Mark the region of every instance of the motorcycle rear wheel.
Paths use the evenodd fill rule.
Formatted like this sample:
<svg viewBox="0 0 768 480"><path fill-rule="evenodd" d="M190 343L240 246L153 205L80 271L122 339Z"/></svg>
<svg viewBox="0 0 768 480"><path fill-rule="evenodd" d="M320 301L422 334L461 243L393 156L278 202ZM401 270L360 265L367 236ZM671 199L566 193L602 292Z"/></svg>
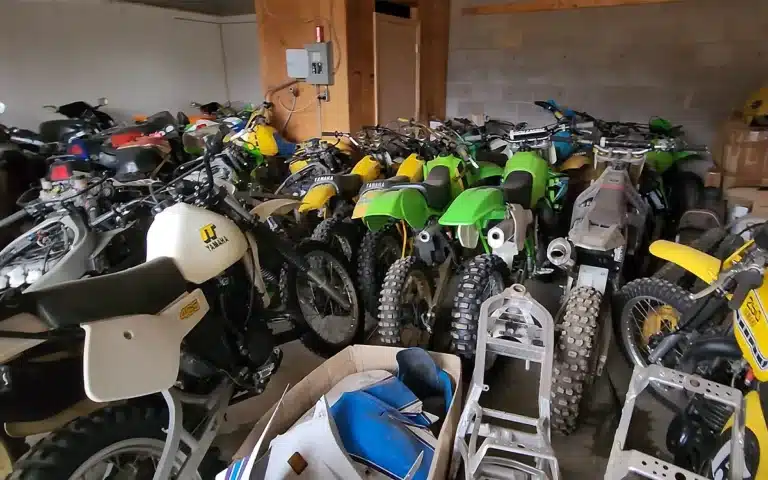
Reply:
<svg viewBox="0 0 768 480"><path fill-rule="evenodd" d="M303 331L300 339L306 348L320 356L327 358L337 353L348 346L362 341L364 333L364 316L362 303L352 275L353 270L342 252L328 244L314 240L305 240L296 247L297 253L306 259L313 269L325 276L327 281L346 298L350 305L348 311L340 306L316 285L293 267L286 266L282 272L280 289L282 304L294 311L292 317L296 327Z"/></svg>
<svg viewBox="0 0 768 480"><path fill-rule="evenodd" d="M342 218L332 217L324 220L318 224L312 232L311 239L331 244L341 250L345 257L354 267L357 261L358 253L358 248L361 241L359 228L350 221L346 221Z"/></svg>
<svg viewBox="0 0 768 480"><path fill-rule="evenodd" d="M394 225L388 225L380 230L367 232L364 236L360 245L357 262L357 273L363 301L366 310L372 317L378 317L381 288L389 267L402 256L402 240Z"/></svg>

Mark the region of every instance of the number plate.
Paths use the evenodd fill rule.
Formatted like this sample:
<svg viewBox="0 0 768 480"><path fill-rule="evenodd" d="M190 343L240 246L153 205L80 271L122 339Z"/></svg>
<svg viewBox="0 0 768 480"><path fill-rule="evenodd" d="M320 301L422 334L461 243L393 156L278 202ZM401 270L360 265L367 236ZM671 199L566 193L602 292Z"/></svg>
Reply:
<svg viewBox="0 0 768 480"><path fill-rule="evenodd" d="M746 321L750 327L754 327L761 322L764 321L764 317L761 305L754 291L755 290L749 292L745 301L740 310Z"/></svg>

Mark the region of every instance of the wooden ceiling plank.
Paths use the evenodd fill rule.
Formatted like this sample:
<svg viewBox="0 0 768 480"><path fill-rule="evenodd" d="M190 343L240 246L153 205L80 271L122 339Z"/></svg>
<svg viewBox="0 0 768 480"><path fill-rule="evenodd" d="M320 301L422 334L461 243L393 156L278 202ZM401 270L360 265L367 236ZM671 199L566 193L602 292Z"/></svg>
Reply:
<svg viewBox="0 0 768 480"><path fill-rule="evenodd" d="M679 2L683 0L531 0L512 3L480 5L462 8L462 15L486 15L520 13L587 8L610 7L628 5L636 5Z"/></svg>

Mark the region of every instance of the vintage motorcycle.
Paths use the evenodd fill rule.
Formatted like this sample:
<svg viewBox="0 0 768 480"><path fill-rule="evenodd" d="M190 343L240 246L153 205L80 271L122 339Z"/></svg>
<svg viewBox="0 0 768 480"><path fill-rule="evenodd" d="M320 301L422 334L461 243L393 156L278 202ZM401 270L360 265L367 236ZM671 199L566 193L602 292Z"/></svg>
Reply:
<svg viewBox="0 0 768 480"><path fill-rule="evenodd" d="M653 379L648 384L651 393L676 413L667 431L667 447L674 457L674 465L714 478L762 479L768 476L768 464L763 457L768 448L768 432L765 383L768 379L768 310L768 283L765 278L768 261L768 225L762 224L756 228L754 237L724 261L688 246L663 240L654 242L650 248L651 255L676 264L709 286L692 294L669 282L656 278L639 279L626 285L620 293L622 307L619 337L625 348L631 348L636 369L650 365L668 367L687 376L695 376L740 390L744 395L738 424L746 426L740 445L734 446L744 454L745 463L732 472L732 429L735 421L733 406L710 395L711 390L690 394ZM639 320L653 327L662 322L668 328L657 330L648 338L628 321L630 312L640 313Z"/></svg>
<svg viewBox="0 0 768 480"><path fill-rule="evenodd" d="M138 206L151 202L157 213L147 233L147 262L117 273L61 283L25 294L16 314L0 322L5 391L19 400L40 394L38 383L24 379L32 356L83 349L82 360L72 362L79 370L87 399L108 406L57 429L36 445L16 463L11 478L52 478L130 474L165 479L173 473L182 479L195 474L210 478L203 461L229 404L262 392L283 357L270 330L268 307L275 302L262 272L262 259L277 256L285 261L281 297L304 314L294 319L319 344L339 349L355 341L362 332L362 309L343 255L323 244L309 242L297 248L259 222L232 196L230 187L214 178L211 161L221 146L211 144L203 158L152 196L137 198L101 215L97 223L130 217ZM329 332L322 329L330 318L335 328Z"/></svg>
<svg viewBox="0 0 768 480"><path fill-rule="evenodd" d="M595 179L577 198L573 207L570 229L567 238L557 238L551 241L547 249L547 257L552 264L564 270L568 275L562 316L557 319L560 345L555 358L552 396L553 426L564 434L576 430L582 398L595 377L601 374L605 364L610 339L612 322L602 320L606 305L602 301L623 285L625 277L638 270L637 265L644 259L641 254L648 243L651 207L638 190L648 154L655 151L706 151L705 147L688 146L678 139L638 140L622 138L607 138L603 136L596 140L580 139L582 143L593 144Z"/></svg>

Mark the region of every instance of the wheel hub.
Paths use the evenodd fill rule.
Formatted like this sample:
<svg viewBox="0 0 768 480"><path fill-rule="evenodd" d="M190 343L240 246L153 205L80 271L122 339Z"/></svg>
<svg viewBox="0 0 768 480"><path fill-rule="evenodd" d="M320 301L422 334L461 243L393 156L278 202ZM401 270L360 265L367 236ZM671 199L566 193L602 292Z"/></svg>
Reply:
<svg viewBox="0 0 768 480"><path fill-rule="evenodd" d="M649 312L642 324L642 339L644 346L648 346L652 337L659 333L672 331L677 328L679 320L679 314L671 305L662 305Z"/></svg>

